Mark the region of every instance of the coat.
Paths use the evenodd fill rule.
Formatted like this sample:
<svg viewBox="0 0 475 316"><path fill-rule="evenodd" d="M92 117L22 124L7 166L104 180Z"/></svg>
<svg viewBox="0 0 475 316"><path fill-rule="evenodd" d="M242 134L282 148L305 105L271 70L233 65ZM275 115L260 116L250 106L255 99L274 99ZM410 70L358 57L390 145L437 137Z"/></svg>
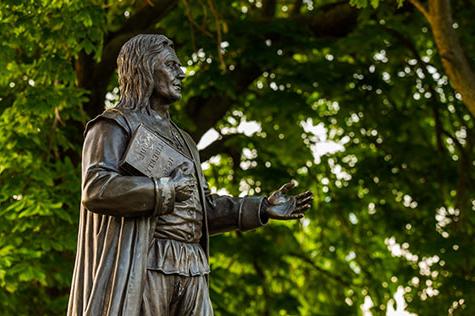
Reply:
<svg viewBox="0 0 475 316"><path fill-rule="evenodd" d="M166 125L143 112L112 109L106 111L91 121L86 126L82 160L82 193L76 258L67 313L71 316L93 316L108 315L139 316L141 307L148 251L155 225L153 211L156 204L155 197L156 184L151 178L125 175L118 166L133 132L141 122L146 124L167 139ZM202 209L204 210L203 231L200 243L208 256L208 235L234 230L246 231L264 225L261 219L260 212L263 197L248 197L240 198L210 194L201 169L197 146L186 132L179 130L193 158Z"/></svg>

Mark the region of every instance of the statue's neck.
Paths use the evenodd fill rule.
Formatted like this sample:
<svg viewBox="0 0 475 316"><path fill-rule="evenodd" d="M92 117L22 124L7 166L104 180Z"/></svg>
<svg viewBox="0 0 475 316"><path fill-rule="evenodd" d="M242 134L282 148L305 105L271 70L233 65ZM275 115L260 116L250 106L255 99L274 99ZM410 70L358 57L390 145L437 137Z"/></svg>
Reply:
<svg viewBox="0 0 475 316"><path fill-rule="evenodd" d="M154 98L152 97L150 101L150 106L153 111L159 116L159 119L164 120L170 120L169 110L170 106L171 105L164 102L158 98Z"/></svg>

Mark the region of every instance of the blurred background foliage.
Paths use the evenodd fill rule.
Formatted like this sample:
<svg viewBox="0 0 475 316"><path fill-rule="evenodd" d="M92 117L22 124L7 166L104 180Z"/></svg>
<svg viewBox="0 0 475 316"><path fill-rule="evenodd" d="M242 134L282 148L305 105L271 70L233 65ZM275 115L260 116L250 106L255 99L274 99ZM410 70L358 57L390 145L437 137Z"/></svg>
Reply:
<svg viewBox="0 0 475 316"><path fill-rule="evenodd" d="M204 168L212 189L236 195L268 193L290 178L298 179L301 189L309 187L315 194L315 203L305 220L291 223L275 223L250 234L230 233L212 238L211 283L212 299L216 315L380 315L403 305L395 306L394 293L405 294L406 310L422 315L475 315L475 267L474 116L465 93L452 89L450 71L442 61L432 31L437 25L435 7L444 0L417 1L253 0L240 1L196 0L99 1L95 0L5 0L0 3L0 315L64 315L75 253L80 191L80 155L84 123L118 100L115 62L120 45L137 33L164 33L172 39L187 74L184 96L173 110L173 118L199 142ZM469 64L473 62L475 39L475 7L470 0L452 2L451 31L459 37ZM447 63L456 61L457 54L444 56Z"/></svg>

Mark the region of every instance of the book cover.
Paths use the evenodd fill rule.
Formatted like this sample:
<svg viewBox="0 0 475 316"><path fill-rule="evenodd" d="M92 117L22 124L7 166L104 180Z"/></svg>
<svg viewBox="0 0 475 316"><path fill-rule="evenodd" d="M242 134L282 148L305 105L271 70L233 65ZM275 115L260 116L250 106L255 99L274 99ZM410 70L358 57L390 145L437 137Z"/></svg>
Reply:
<svg viewBox="0 0 475 316"><path fill-rule="evenodd" d="M127 149L120 165L123 170L133 175L143 175L158 178L170 176L173 170L184 163L189 164L190 168L194 164L189 158L167 143L163 138L146 127L141 123L132 136Z"/></svg>

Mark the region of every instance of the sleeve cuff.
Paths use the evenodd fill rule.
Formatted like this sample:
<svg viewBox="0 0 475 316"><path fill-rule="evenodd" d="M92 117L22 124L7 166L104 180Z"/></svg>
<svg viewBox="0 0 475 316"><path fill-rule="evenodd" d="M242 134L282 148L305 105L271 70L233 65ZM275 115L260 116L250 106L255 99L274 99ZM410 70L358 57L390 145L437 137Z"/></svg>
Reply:
<svg viewBox="0 0 475 316"><path fill-rule="evenodd" d="M173 186L169 183L170 177L164 177L159 179L153 178L155 193L155 204L154 209L153 216L165 215L173 212L174 207L175 195L175 191Z"/></svg>
<svg viewBox="0 0 475 316"><path fill-rule="evenodd" d="M264 225L268 222L268 218L264 213L262 205L265 201L265 197L246 197L242 200L239 211L238 227L240 231L245 231L255 229Z"/></svg>

